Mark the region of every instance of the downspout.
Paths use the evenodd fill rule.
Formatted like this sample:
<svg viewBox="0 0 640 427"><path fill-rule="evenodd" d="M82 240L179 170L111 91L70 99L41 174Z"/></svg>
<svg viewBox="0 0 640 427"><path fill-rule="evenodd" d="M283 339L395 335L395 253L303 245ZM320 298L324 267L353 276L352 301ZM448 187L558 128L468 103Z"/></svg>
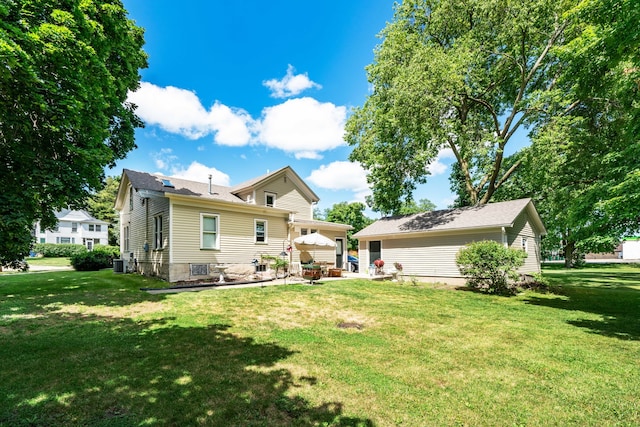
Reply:
<svg viewBox="0 0 640 427"><path fill-rule="evenodd" d="M143 199L143 202L145 206L145 241L144 246L145 260L148 260L149 248L149 242L148 238L149 230L149 206L148 199Z"/></svg>

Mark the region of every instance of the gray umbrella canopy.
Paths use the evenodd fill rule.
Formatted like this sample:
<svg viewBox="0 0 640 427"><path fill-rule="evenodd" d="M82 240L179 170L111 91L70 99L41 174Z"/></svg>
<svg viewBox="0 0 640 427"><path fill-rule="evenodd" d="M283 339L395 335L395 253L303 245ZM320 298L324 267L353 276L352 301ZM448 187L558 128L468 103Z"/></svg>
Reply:
<svg viewBox="0 0 640 427"><path fill-rule="evenodd" d="M298 250L304 250L327 249L336 247L336 243L331 239L319 233L316 232L298 237L293 240L294 244Z"/></svg>

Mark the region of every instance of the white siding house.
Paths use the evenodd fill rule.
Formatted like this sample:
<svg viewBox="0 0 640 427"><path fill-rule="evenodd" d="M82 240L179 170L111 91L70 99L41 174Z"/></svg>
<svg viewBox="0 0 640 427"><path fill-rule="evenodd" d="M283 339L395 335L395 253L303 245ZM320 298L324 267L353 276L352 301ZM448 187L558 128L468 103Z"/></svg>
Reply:
<svg viewBox="0 0 640 427"><path fill-rule="evenodd" d="M629 260L640 260L640 237L631 237L623 240L622 244L622 259Z"/></svg>
<svg viewBox="0 0 640 427"><path fill-rule="evenodd" d="M524 266L520 269L521 273L540 273L541 254L540 249L540 238L546 231L534 206L530 199L521 199L512 201L488 204L480 206L457 209L433 211L409 215L382 218L354 235L359 241L359 254L361 271L378 259L385 261L385 267L392 267L396 262L402 264L404 275L426 278L436 281L454 282L461 278L455 259L457 252L465 245L475 241L486 240L494 240L502 243L506 246L527 251L527 256Z"/></svg>
<svg viewBox="0 0 640 427"><path fill-rule="evenodd" d="M197 280L219 277L219 268L254 269L255 261L267 256L286 257L293 266L299 263L300 254L291 242L307 229L313 228L340 244L336 249L319 251L315 259L340 268L346 267L346 256L340 249L346 242L346 233L352 226L312 220L313 206L320 199L289 166L232 187L214 185L205 178L199 182L124 169L115 206L119 212L122 257L140 273L159 277L171 282Z"/></svg>
<svg viewBox="0 0 640 427"><path fill-rule="evenodd" d="M57 226L53 229L43 229L38 221L35 225L35 235L37 243L69 244L81 244L85 246L90 250L97 244L108 245L108 229L109 223L97 219L93 217L87 212L83 210L73 210L65 209L54 214L58 220Z"/></svg>

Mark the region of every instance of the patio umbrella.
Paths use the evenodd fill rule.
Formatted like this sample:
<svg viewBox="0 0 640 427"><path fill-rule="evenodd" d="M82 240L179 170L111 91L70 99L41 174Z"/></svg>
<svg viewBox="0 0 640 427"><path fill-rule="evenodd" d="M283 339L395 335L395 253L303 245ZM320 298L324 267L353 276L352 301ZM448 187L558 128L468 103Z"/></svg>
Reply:
<svg viewBox="0 0 640 427"><path fill-rule="evenodd" d="M332 240L325 236L319 233L315 232L314 233L303 235L294 239L293 241L296 248L302 251L303 250L327 249L336 247L336 243Z"/></svg>

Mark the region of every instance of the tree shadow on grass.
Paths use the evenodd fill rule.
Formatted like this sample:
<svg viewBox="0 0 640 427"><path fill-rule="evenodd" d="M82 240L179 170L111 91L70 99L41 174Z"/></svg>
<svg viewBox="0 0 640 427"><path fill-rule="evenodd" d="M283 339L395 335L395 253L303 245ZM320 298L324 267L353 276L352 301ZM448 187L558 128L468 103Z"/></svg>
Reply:
<svg viewBox="0 0 640 427"><path fill-rule="evenodd" d="M346 416L341 402L325 402L316 406L295 393L303 387L314 387L316 378L295 375L276 365L292 355L292 351L274 343L266 343L231 333L226 323L187 327L179 325L176 318L168 317L146 321L135 321L127 313L131 308L163 300L165 295L150 295L125 286L94 283L97 276L75 275L58 285L35 284L42 289L4 288L0 305L0 351L0 426L129 426L133 425L294 426L328 425L341 426L373 426L371 420ZM76 306L101 310L105 307L118 315L105 315L89 311L75 312L71 308Z"/></svg>
<svg viewBox="0 0 640 427"><path fill-rule="evenodd" d="M602 320L585 319L571 320L566 323L586 329L594 333L625 340L640 340L640 290L633 287L639 285L640 273L626 273L612 272L601 268L597 270L573 271L563 274L545 274L552 282L552 288L556 297L551 298L547 297L528 296L527 303L561 309L595 314L601 316Z"/></svg>
<svg viewBox="0 0 640 427"><path fill-rule="evenodd" d="M371 420L346 417L340 402L330 402L315 406L291 392L297 387L312 386L316 379L307 377L296 378L288 370L274 367L276 363L292 355L290 350L272 343L260 343L250 338L236 336L228 331L228 326L223 324L189 328L174 326L171 318L145 322L91 316L63 317L56 314L44 318L20 320L0 330L0 335L9 345L0 350L0 393L5 399L0 405L0 425L14 426L107 425L182 425L259 426L311 425L372 426Z"/></svg>

